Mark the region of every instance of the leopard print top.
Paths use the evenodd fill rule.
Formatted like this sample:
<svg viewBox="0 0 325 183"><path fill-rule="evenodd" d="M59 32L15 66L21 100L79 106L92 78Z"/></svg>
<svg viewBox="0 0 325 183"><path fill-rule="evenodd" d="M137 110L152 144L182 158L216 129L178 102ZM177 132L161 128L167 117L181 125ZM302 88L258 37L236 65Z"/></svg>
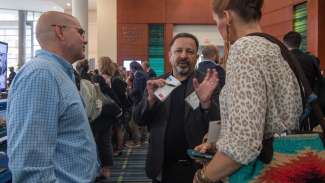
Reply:
<svg viewBox="0 0 325 183"><path fill-rule="evenodd" d="M222 125L219 139L217 143L217 149L230 157L237 162L243 164L247 164L257 158L262 148L262 140L270 137L275 133L279 134L286 130L297 129L299 117L302 111L300 90L297 79L287 63L282 56L280 49L277 45L270 42L264 38L256 36L248 36L239 39L231 47L226 67L226 83L220 95L221 121Z"/></svg>

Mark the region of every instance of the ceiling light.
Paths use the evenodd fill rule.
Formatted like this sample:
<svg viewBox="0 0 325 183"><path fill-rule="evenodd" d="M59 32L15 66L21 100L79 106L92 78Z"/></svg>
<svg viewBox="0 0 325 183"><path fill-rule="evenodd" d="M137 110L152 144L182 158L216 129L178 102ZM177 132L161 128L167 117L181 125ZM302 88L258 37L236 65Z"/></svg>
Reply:
<svg viewBox="0 0 325 183"><path fill-rule="evenodd" d="M66 3L66 6L70 7L71 5L71 3Z"/></svg>

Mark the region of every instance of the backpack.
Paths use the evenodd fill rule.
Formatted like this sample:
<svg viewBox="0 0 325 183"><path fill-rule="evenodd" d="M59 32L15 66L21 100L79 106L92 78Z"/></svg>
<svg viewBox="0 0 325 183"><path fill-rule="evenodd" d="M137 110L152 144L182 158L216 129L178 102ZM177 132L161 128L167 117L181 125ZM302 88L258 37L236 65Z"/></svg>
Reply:
<svg viewBox="0 0 325 183"><path fill-rule="evenodd" d="M316 74L316 79L313 90L318 97L318 101L321 109L324 115L325 113L325 78L321 75L320 71L316 65L316 63L315 62L314 67Z"/></svg>
<svg viewBox="0 0 325 183"><path fill-rule="evenodd" d="M84 79L80 79L80 94L84 102L85 108L87 115L91 122L95 120L101 114L102 108L100 99L98 98L98 94L96 90L95 85L89 81Z"/></svg>

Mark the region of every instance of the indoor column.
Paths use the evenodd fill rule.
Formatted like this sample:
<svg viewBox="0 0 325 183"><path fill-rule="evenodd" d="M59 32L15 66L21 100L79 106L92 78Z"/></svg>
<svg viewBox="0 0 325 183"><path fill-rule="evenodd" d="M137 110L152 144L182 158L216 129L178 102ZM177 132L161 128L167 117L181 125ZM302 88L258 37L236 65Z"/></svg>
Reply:
<svg viewBox="0 0 325 183"><path fill-rule="evenodd" d="M97 34L98 38L97 45L97 58L101 57L102 56L109 56L115 63L117 60L117 5L116 0L97 0Z"/></svg>
<svg viewBox="0 0 325 183"><path fill-rule="evenodd" d="M72 0L72 15L78 19L80 23L82 28L86 31L85 37L88 41L88 0ZM86 46L85 53L85 58L88 58L88 46Z"/></svg>
<svg viewBox="0 0 325 183"><path fill-rule="evenodd" d="M27 15L27 11L23 10L19 10L18 13L19 14L18 27L19 27L18 32L18 68L22 67L24 65L26 57L26 25Z"/></svg>

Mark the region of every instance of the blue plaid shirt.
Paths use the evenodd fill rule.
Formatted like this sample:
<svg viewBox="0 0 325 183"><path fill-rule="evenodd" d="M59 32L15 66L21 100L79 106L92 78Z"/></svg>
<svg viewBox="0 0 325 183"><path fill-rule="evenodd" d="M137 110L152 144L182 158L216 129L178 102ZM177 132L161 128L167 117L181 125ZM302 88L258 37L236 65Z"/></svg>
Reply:
<svg viewBox="0 0 325 183"><path fill-rule="evenodd" d="M99 167L97 158L96 147L84 108L78 91L75 85L72 65L62 58L50 52L43 50L39 50L36 54L36 59L25 64L16 75L9 92L7 112L7 124L8 146L7 151L9 159L9 167L13 176L13 182L35 183L36 182L57 182L80 183L93 182L98 173Z"/></svg>

